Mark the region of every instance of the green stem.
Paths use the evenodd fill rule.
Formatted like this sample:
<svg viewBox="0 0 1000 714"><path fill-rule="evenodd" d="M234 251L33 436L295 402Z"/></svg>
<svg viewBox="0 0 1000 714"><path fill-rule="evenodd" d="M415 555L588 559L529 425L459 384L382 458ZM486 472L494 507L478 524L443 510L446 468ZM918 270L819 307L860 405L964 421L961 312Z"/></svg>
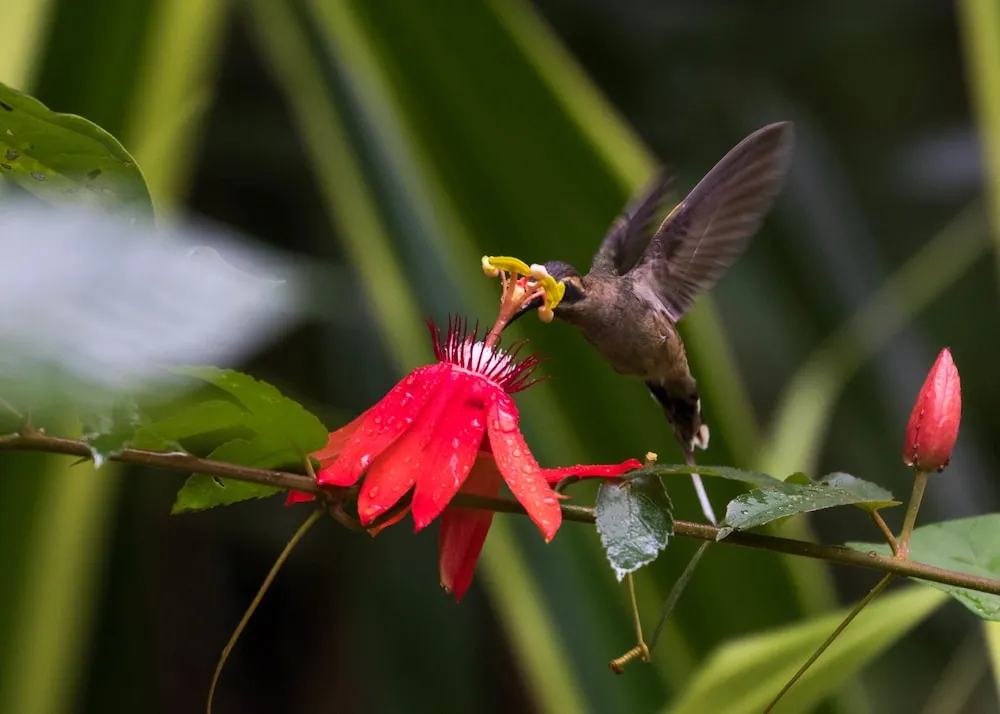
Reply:
<svg viewBox="0 0 1000 714"><path fill-rule="evenodd" d="M282 566L292 551L310 528L319 520L323 513L323 509L316 509L302 524L285 546L274 563L234 631L222 652L213 675L207 699L206 710L207 714L212 714L212 708L215 691L224 666L232 650Z"/></svg>
<svg viewBox="0 0 1000 714"><path fill-rule="evenodd" d="M661 609L660 618L648 644L650 652L655 648L665 624L690 580L700 560L711 543L703 542L696 551L675 583Z"/></svg>
<svg viewBox="0 0 1000 714"><path fill-rule="evenodd" d="M914 528L917 514L919 510L928 478L929 472L920 470L916 473L912 492L908 505L899 539L898 557L905 559L908 555L910 537Z"/></svg>
<svg viewBox="0 0 1000 714"><path fill-rule="evenodd" d="M763 714L769 714L781 699L812 665L829 647L834 641L850 624L857 616L878 594L882 592L893 578L893 574L887 574L879 582L852 610L831 634L800 668L765 709Z"/></svg>
<svg viewBox="0 0 1000 714"><path fill-rule="evenodd" d="M899 543L877 509L875 509L870 512L873 520L880 529L885 537L889 545L894 556L899 556Z"/></svg>

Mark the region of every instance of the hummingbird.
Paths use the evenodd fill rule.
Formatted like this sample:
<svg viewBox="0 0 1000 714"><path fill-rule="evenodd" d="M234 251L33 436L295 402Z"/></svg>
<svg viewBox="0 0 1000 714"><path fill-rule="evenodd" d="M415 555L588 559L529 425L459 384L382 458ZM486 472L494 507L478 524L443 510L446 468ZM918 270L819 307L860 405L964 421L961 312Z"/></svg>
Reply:
<svg viewBox="0 0 1000 714"><path fill-rule="evenodd" d="M629 203L609 227L585 275L565 261L544 262L545 272L565 286L564 296L552 314L578 329L618 374L641 379L663 411L684 452L686 464L695 465L694 450L708 448L709 430L703 419L697 383L690 370L683 342L676 327L701 293L710 289L746 248L781 189L789 167L793 142L792 123L779 121L756 130L728 152L654 230L655 220L661 214L671 177L661 168L646 190ZM694 474L695 487L705 514L714 524L715 517L699 477ZM541 297L524 304L514 319L543 304Z"/></svg>

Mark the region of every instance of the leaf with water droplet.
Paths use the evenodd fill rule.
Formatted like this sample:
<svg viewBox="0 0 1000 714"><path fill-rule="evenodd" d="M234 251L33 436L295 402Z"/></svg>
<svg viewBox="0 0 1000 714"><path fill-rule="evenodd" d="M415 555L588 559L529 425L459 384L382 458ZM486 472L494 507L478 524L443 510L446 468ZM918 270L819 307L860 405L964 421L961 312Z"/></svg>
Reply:
<svg viewBox="0 0 1000 714"><path fill-rule="evenodd" d="M716 540L722 540L734 530L745 530L757 527L779 519L803 513L848 505L856 506L869 510L898 505L889 491L877 485L844 473L833 473L816 482L810 481L800 474L796 474L794 480L769 482L765 487L753 490L736 498L727 505L726 515Z"/></svg>
<svg viewBox="0 0 1000 714"><path fill-rule="evenodd" d="M909 556L913 561L972 575L1000 580L1000 514L989 514L926 525L915 529L911 535ZM955 586L914 578L917 582L946 592L982 619L1000 621L1000 596L970 590ZM872 551L886 555L892 554L889 546L885 544L850 542L847 547L864 552Z"/></svg>
<svg viewBox="0 0 1000 714"><path fill-rule="evenodd" d="M0 83L0 175L41 199L51 203L80 202L137 217L152 215L152 202L144 178L134 160L116 139L95 124L79 116L54 112L36 99Z"/></svg>
<svg viewBox="0 0 1000 714"><path fill-rule="evenodd" d="M606 553L619 581L627 574L635 571L653 561L666 546L673 531L672 505L661 480L652 474L625 480L604 481L600 486L595 507L596 523Z"/></svg>
<svg viewBox="0 0 1000 714"><path fill-rule="evenodd" d="M184 512L203 510L222 505L228 505L250 499L267 497L278 493L281 489L265 485L236 480L220 478L201 474L192 474L177 494L171 513L176 514ZM270 450L265 442L234 439L213 450L208 458L229 463L265 468L273 465L274 452Z"/></svg>

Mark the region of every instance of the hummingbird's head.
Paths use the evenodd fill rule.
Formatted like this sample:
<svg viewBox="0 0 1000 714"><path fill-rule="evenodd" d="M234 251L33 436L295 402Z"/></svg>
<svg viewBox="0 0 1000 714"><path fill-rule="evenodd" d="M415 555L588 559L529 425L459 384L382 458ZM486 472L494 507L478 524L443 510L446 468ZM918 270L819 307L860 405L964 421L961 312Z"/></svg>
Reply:
<svg viewBox="0 0 1000 714"><path fill-rule="evenodd" d="M577 270L571 264L561 261L548 261L544 266L549 275L565 287L563 298L553 311L554 316L560 317L561 312L564 316L567 310L571 310L573 305L584 299L585 295L582 278ZM524 314L542 306L544 299L542 295L525 303L508 323L507 327Z"/></svg>

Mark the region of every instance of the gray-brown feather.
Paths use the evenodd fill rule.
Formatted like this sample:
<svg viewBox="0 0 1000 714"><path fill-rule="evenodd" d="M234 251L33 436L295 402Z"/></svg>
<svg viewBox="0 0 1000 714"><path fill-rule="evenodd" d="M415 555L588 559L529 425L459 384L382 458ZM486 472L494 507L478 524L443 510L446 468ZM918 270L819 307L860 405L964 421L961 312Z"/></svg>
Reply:
<svg viewBox="0 0 1000 714"><path fill-rule="evenodd" d="M592 260L590 272L612 275L624 275L636 265L650 242L654 221L663 216L666 190L671 182L671 178L664 169L660 169L643 192L625 207L621 214L613 221Z"/></svg>
<svg viewBox="0 0 1000 714"><path fill-rule="evenodd" d="M642 257L627 277L643 288L654 290L673 321L678 321L690 308L699 293L710 288L745 249L750 237L755 233L781 187L789 165L793 136L790 122L768 125L750 135L727 154L668 216L654 235Z"/></svg>

